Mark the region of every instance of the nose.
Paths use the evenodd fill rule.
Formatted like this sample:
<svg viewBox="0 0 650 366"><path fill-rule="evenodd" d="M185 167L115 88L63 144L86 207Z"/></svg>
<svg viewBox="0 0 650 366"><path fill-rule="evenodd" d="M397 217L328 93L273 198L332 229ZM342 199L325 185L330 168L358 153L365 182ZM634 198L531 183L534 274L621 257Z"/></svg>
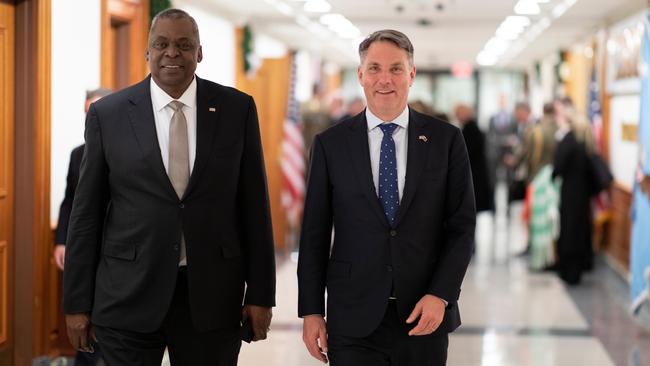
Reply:
<svg viewBox="0 0 650 366"><path fill-rule="evenodd" d="M165 56L171 57L175 57L179 55L180 54L180 50L179 49L175 44L171 43L170 43L166 49L164 51Z"/></svg>
<svg viewBox="0 0 650 366"><path fill-rule="evenodd" d="M382 71L378 74L377 79L378 77L378 82L382 84L388 84L392 81L391 74L389 71Z"/></svg>

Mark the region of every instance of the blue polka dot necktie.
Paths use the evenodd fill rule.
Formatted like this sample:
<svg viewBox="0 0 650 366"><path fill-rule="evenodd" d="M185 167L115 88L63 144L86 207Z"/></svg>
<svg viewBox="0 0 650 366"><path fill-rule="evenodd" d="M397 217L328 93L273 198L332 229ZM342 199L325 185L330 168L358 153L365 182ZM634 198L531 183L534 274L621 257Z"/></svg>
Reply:
<svg viewBox="0 0 650 366"><path fill-rule="evenodd" d="M399 198L396 155L395 143L392 134L399 125L392 123L378 125L384 133L381 145L379 166L378 189L378 195L384 210L386 216L391 226L393 226L399 205Z"/></svg>

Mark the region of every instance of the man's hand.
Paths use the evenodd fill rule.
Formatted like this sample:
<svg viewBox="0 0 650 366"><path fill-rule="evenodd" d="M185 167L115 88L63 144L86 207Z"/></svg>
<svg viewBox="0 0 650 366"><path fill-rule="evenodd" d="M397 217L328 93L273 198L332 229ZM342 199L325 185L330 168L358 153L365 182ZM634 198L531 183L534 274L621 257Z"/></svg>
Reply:
<svg viewBox="0 0 650 366"><path fill-rule="evenodd" d="M61 244L56 244L54 248L53 254L53 258L55 263L58 268L62 271L64 270L65 252L65 245Z"/></svg>
<svg viewBox="0 0 650 366"><path fill-rule="evenodd" d="M96 342L97 340L91 323L89 314L83 313L78 314L65 314L68 337L73 347L79 351L93 353L94 349L90 342L91 339Z"/></svg>
<svg viewBox="0 0 650 366"><path fill-rule="evenodd" d="M242 316L243 320L249 319L254 335L252 340L255 341L263 340L267 338L267 334L270 329L270 325L272 317L272 309L268 307L264 307L247 304L242 308Z"/></svg>
<svg viewBox="0 0 650 366"><path fill-rule="evenodd" d="M328 362L326 354L328 351L326 324L322 315L318 314L314 315L308 315L303 318L303 341L310 354L315 358L324 363Z"/></svg>
<svg viewBox="0 0 650 366"><path fill-rule="evenodd" d="M445 310L445 304L443 300L435 296L427 294L421 300L417 302L412 312L406 321L409 324L413 323L419 315L420 319L415 327L409 331L408 336L415 336L428 335L434 332L443 321Z"/></svg>

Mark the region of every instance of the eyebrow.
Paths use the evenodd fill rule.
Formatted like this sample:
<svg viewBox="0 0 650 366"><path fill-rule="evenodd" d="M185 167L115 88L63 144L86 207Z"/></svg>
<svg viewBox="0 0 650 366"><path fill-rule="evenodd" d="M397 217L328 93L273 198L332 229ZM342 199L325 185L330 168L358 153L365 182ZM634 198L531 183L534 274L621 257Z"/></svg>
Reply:
<svg viewBox="0 0 650 366"><path fill-rule="evenodd" d="M405 65L401 62L396 62L391 64L390 63L390 67L400 66L404 66ZM377 62L371 62L370 61L369 66L382 66Z"/></svg>
<svg viewBox="0 0 650 366"><path fill-rule="evenodd" d="M168 37L160 35L159 35L152 39L152 41L158 41L162 40L167 41L170 39ZM188 41L194 43L194 41L192 38L188 37L181 37L176 40L176 42L183 41Z"/></svg>

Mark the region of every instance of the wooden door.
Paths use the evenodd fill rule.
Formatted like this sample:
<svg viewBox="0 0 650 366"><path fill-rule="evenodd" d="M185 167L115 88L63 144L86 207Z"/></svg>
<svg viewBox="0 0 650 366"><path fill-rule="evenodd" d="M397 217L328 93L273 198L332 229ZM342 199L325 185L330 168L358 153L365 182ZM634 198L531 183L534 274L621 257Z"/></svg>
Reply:
<svg viewBox="0 0 650 366"><path fill-rule="evenodd" d="M0 1L0 365L13 363L12 320L13 289L11 285L13 272L12 250L13 242L13 185L14 175L13 171L14 133L14 40L15 6L13 1Z"/></svg>
<svg viewBox="0 0 650 366"><path fill-rule="evenodd" d="M101 38L102 46L101 85L114 90L118 90L141 81L147 73L147 66L144 58L147 41L149 22L149 0L102 0L102 27Z"/></svg>

